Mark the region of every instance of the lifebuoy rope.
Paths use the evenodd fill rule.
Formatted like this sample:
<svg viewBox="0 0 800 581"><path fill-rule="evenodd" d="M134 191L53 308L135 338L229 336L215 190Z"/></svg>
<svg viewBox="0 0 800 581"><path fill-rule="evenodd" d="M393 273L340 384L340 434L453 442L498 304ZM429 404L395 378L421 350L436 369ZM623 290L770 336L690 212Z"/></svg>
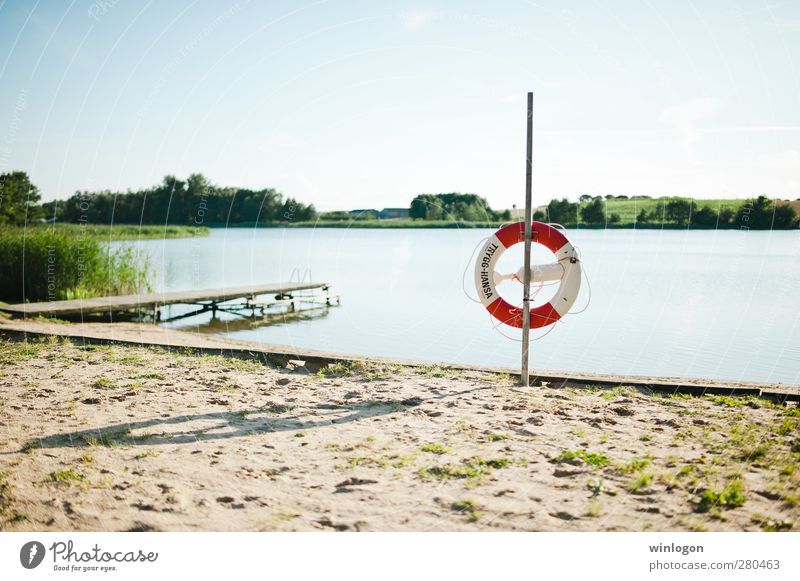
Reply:
<svg viewBox="0 0 800 581"><path fill-rule="evenodd" d="M464 266L464 269L461 275L461 290L467 298L474 303L481 303L481 301L471 296L467 290L465 281L467 273L478 248L489 240L490 236L486 236L477 242L470 253L469 258ZM592 301L592 286L585 268L580 268L581 280L585 279L588 292L586 303L580 310L567 312L560 318L553 323L557 323L564 317L568 315L576 315L582 313L588 309ZM522 339L517 339L506 334L501 330L500 326L509 322L497 319L490 314L489 319L492 329L498 332L505 338L519 343ZM533 293L532 298L535 298L538 293L545 287L561 284L560 281L547 282L541 281L538 288ZM574 245L574 256L567 258L562 258L559 263L564 260L574 260L582 264L580 248ZM545 337L555 328L555 324L550 324L547 331L536 337L531 338L531 341L537 341ZM561 230L567 230L559 224L547 224L548 226L555 227ZM516 305L516 309L522 309L522 303Z"/></svg>
<svg viewBox="0 0 800 581"><path fill-rule="evenodd" d="M559 281L558 289L549 301L530 309L530 328L535 329L553 324L568 312L576 300L582 279L580 263L574 248L562 231L542 222L533 221L533 242L542 245L555 255L556 262L532 266L534 282ZM509 303L498 291L497 285L510 278L519 280L526 268L522 268L513 275L502 275L495 270L501 257L511 247L524 241L524 222L516 222L501 228L488 238L477 255L474 268L474 281L476 292L482 304L495 319L514 327L522 328L523 310Z"/></svg>

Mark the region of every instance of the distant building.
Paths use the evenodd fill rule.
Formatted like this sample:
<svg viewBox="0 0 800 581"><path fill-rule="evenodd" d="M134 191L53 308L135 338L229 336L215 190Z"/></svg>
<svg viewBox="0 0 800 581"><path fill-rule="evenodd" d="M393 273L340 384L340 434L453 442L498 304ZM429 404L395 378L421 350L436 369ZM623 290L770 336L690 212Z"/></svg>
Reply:
<svg viewBox="0 0 800 581"><path fill-rule="evenodd" d="M375 209L355 209L348 212L351 216L358 217L360 216L363 217L371 216L377 218L380 213Z"/></svg>
<svg viewBox="0 0 800 581"><path fill-rule="evenodd" d="M517 207L509 210L512 220L524 220L525 214L525 209ZM533 208L533 214L537 211L541 211L546 213L547 209L547 205Z"/></svg>
<svg viewBox="0 0 800 581"><path fill-rule="evenodd" d="M409 208L384 208L383 210L379 211L375 209L357 209L348 211L349 215L355 218L365 218L369 217L381 219L404 218L409 217Z"/></svg>
<svg viewBox="0 0 800 581"><path fill-rule="evenodd" d="M401 218L409 218L409 208L384 208L378 215L380 219Z"/></svg>

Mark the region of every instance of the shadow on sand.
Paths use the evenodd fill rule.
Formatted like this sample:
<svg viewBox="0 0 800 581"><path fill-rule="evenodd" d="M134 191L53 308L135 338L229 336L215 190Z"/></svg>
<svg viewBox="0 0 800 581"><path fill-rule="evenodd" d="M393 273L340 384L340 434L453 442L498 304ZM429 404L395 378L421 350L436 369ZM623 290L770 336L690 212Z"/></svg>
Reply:
<svg viewBox="0 0 800 581"><path fill-rule="evenodd" d="M412 408L424 402L420 399L405 399L401 400L377 400L349 405L326 404L304 407L304 414L284 415L292 411L288 406L274 405L255 409L208 413L196 415L189 414L164 418L156 418L135 422L127 422L92 429L55 434L26 442L21 451L43 448L73 447L101 445L110 446L185 444L207 440L226 439L256 434L290 431L302 431L337 424L341 424L393 413Z"/></svg>

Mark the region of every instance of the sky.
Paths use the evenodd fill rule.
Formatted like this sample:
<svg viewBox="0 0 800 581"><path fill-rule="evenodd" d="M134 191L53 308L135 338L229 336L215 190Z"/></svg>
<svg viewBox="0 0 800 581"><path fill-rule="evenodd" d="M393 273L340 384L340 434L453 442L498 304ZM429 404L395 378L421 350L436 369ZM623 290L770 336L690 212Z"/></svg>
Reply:
<svg viewBox="0 0 800 581"><path fill-rule="evenodd" d="M495 209L524 204L526 91L534 91L534 203L584 194L690 195L706 198L743 197L757 193L779 198L800 198L800 2L707 0L431 2L327 0L309 1L0 0L0 172L26 170L46 200L66 197L78 190L125 190L155 185L168 173L183 177L199 171L216 184L254 188L272 187L322 210L406 206L416 194L459 191L484 195Z"/></svg>

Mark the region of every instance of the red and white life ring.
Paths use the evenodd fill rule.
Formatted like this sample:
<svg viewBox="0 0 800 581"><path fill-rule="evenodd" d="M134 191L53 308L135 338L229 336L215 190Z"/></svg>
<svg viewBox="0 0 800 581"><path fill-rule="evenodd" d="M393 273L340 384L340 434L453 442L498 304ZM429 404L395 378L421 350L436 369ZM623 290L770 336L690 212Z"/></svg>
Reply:
<svg viewBox="0 0 800 581"><path fill-rule="evenodd" d="M555 254L557 262L552 264L536 266L531 266L531 283L549 280L560 280L560 287L549 302L531 309L530 328L539 328L556 322L568 312L576 300L580 288L581 278L581 267L575 250L563 233L548 224L532 221L532 242L541 244ZM522 309L511 305L498 294L496 287L500 281L511 278L521 280L522 271L511 275L499 275L494 269L500 256L510 247L524 241L524 221L504 226L490 237L480 252L476 263L474 276L476 289L482 303L492 316L503 323L518 328L522 328Z"/></svg>

